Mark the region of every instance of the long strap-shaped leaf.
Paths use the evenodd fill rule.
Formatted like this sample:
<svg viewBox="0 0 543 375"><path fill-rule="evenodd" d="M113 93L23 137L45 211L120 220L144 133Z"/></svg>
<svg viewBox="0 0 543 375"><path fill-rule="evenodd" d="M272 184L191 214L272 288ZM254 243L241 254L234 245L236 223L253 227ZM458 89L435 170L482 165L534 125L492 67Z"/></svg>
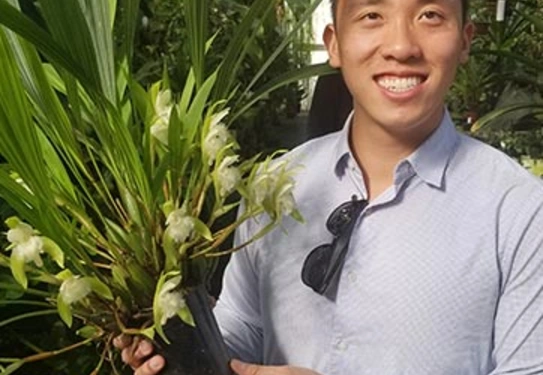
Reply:
<svg viewBox="0 0 543 375"><path fill-rule="evenodd" d="M20 73L15 63L15 59L3 29L0 29L0 134L0 152L32 189L42 189L45 194L52 193L48 190L47 177L43 168L43 163L40 157L40 146L30 113L27 99L19 77ZM35 152L25 152L28 148ZM46 186L42 186L45 182Z"/></svg>
<svg viewBox="0 0 543 375"><path fill-rule="evenodd" d="M51 35L10 4L5 0L0 0L0 23L21 36L33 44L51 61L60 65L88 87L98 90L97 81L93 81L81 64L70 55L64 47L52 39Z"/></svg>
<svg viewBox="0 0 543 375"><path fill-rule="evenodd" d="M190 56L195 76L197 88L200 88L203 83L205 75L205 63L204 59L205 55L205 47L207 39L208 11L208 0L184 0L185 10L185 17L187 25L187 31Z"/></svg>
<svg viewBox="0 0 543 375"><path fill-rule="evenodd" d="M82 13L87 21L88 28L93 47L96 61L99 80L105 97L112 103L117 103L117 95L115 73L115 59L113 47L112 32L111 32L113 22L110 0L79 0ZM61 0L60 2L77 3L75 0ZM60 0L51 0L55 5L55 9ZM80 28L80 25L73 22L75 27Z"/></svg>
<svg viewBox="0 0 543 375"><path fill-rule="evenodd" d="M239 97L234 107L238 107L247 98L245 98L265 72L269 68L284 49L291 43L296 34L304 24L310 20L315 10L323 0L314 0L292 28L286 37L284 37L279 45L268 58L247 86Z"/></svg>
<svg viewBox="0 0 543 375"><path fill-rule="evenodd" d="M40 4L44 18L50 31L53 36L55 41L61 45L75 59L79 62L85 71L86 76L92 81L92 87L97 87L107 97L108 90L103 90L107 83L102 82L101 77L100 70L104 68L103 64L99 67L98 59L95 44L91 35L93 31L98 33L102 32L102 27L109 27L109 15L103 20L99 19L103 2L108 0L93 0L96 2L88 7L83 7L84 0L40 0ZM100 45L102 39L100 35L95 37L96 45ZM95 22L105 22L107 25L96 25ZM86 18L91 18L90 23ZM99 18L92 21L93 17ZM91 29L91 21L94 27ZM110 65L106 61L105 66ZM109 77L109 73L103 73ZM114 79L113 82L108 84L114 84Z"/></svg>
<svg viewBox="0 0 543 375"><path fill-rule="evenodd" d="M261 99L265 97L271 92L285 85L315 76L319 76L333 74L337 73L337 71L329 66L328 63L318 64L312 65L291 71L285 73L268 82L259 88L250 98L246 100L240 108L236 108L235 112L229 117L229 124L231 123L244 113L252 106Z"/></svg>
<svg viewBox="0 0 543 375"><path fill-rule="evenodd" d="M277 2L269 0L255 0L244 17L240 24L236 29L236 33L232 38L229 43L217 76L217 80L213 97L214 101L222 100L228 97L237 78L239 68L257 34L256 30L264 21L267 16L274 8Z"/></svg>
<svg viewBox="0 0 543 375"><path fill-rule="evenodd" d="M472 126L470 130L474 132L480 131L481 129L491 125L494 120L503 116L510 113L520 111L526 110L530 110L533 115L539 116L543 116L543 103L520 103L496 109L485 115L476 121Z"/></svg>

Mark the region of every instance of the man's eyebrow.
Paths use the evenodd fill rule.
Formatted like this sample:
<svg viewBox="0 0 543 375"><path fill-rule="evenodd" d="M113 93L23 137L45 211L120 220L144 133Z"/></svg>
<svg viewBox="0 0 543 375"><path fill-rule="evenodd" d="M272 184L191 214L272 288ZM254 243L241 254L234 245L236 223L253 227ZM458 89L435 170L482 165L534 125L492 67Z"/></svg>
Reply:
<svg viewBox="0 0 543 375"><path fill-rule="evenodd" d="M347 4L346 6L347 10L351 10L359 8L359 7L368 6L378 5L386 2L386 0L354 0L348 1L350 0L344 0L348 3Z"/></svg>
<svg viewBox="0 0 543 375"><path fill-rule="evenodd" d="M360 7L378 5L389 2L386 0L345 0L347 4L346 5L347 10L351 10L356 9ZM418 0L419 5L436 4L450 4L452 0Z"/></svg>

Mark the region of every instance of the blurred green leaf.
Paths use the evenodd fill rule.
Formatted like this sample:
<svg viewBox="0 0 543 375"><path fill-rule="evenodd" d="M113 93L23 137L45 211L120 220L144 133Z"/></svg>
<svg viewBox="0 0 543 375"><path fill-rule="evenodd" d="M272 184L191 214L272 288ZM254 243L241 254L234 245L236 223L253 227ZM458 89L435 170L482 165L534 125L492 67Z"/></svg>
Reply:
<svg viewBox="0 0 543 375"><path fill-rule="evenodd" d="M72 327L73 319L71 307L59 296L57 299L57 309L58 313L62 320L67 326L71 328Z"/></svg>

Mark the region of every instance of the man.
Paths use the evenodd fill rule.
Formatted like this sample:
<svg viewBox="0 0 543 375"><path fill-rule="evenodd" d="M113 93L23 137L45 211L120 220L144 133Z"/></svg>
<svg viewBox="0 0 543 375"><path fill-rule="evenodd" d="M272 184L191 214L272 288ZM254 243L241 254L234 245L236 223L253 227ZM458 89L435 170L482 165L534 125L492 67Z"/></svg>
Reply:
<svg viewBox="0 0 543 375"><path fill-rule="evenodd" d="M340 68L353 99L354 109L343 130L296 147L287 157L305 167L297 176L295 197L307 223L285 222L285 226L233 257L225 273L224 288L215 311L227 343L235 358L232 367L240 375L322 374L363 375L424 375L543 374L543 189L540 183L505 155L477 141L456 132L443 103L457 66L467 60L474 26L466 19L467 0L333 0L334 24L327 27L324 37L332 66ZM136 375L155 374L164 362L159 356L143 361L153 351L149 343L141 344L134 355L124 343L123 359L137 368ZM240 241L263 223L251 223L237 232Z"/></svg>

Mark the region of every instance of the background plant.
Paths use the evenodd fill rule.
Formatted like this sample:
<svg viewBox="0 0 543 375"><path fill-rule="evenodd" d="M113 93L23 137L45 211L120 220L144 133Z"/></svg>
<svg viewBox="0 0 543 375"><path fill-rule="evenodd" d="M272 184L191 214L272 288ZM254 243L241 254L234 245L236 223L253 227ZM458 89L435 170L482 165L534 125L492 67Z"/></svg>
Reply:
<svg viewBox="0 0 543 375"><path fill-rule="evenodd" d="M508 1L505 22L495 21L495 3L479 0L472 3L472 15L477 27L477 34L474 40L470 61L459 70L458 77L451 91L450 100L452 112L457 121L467 131L472 130L479 137L501 149L517 159L528 160L540 159L543 155L543 143L541 107L543 88L542 73L543 50L542 35L543 4L540 0Z"/></svg>
<svg viewBox="0 0 543 375"><path fill-rule="evenodd" d="M57 309L68 326L74 317L85 323L78 331L84 339L66 349L86 346L94 340L100 341L96 349L100 355L94 371L98 372L106 361L112 363L114 354L110 349L110 340L118 331L148 333L149 306L160 294L160 283L182 271L183 282L205 279L214 262L202 263L197 255L218 255L220 245L237 224L214 228L214 222L238 205L226 200L234 188L247 199L245 220L255 213L269 211L274 225L283 213L295 212L288 198L292 185L285 164L275 165L273 173L255 175L254 159L237 165L236 143L226 134L218 132L222 121L238 119L256 102L278 87L323 70L322 66L286 74L256 88L254 79L246 86L239 86L235 77L252 43L242 44L272 9L268 1L257 0L250 8L228 47L220 66L209 72L204 64L206 49L214 48L206 31L207 2L186 1L189 52L193 69L187 74L181 95L172 97L167 80L146 90L131 77L132 42L139 9L138 1L125 2L119 19L109 1L85 2L43 0L38 4L45 27L32 22L13 7L17 2L0 0L0 22L17 33L0 29L0 123L3 134L0 151L5 160L0 169L0 194L20 218L8 219L12 257L1 256L0 265L10 267L17 283L27 287L23 297L10 276L5 279L12 293L4 296L3 303L36 308L2 321L3 327L22 319L55 314ZM58 353L51 350L22 358L3 358L5 375L25 364ZM191 233L172 245L173 222L183 222L187 217L191 220ZM31 258L14 258L13 254L33 239L39 239L44 246L34 247ZM205 151L208 138L214 131L221 144L212 155ZM287 43L283 43L255 76L260 76ZM78 294L70 297L61 291L78 284ZM24 339L30 350L41 352L38 346ZM113 25L123 30L113 39ZM229 117L221 108L231 107Z"/></svg>
<svg viewBox="0 0 543 375"><path fill-rule="evenodd" d="M310 58L307 46L310 42L311 32L311 22L302 22L308 15L307 10L312 7L312 2L307 0L278 0L269 2L269 8L264 17L264 21L251 37L247 36L238 42L246 46L246 57L235 74L235 81L242 87L249 85L269 57L270 51L275 51L288 37L291 41L280 51L271 64L253 86L251 90L256 91L264 84L283 74L306 66ZM137 34L135 49L134 64L137 77L142 82L152 82L160 78L164 69L168 71L173 92L179 91L189 66L187 38L188 30L185 23L183 2L175 1L157 1L150 0L142 2L142 24ZM294 81L266 95L232 124L239 141L243 146L242 152L248 157L260 152L269 153L278 147L277 129L284 125L285 120L298 114L301 100L306 94L299 81ZM214 47L206 60L206 69L213 69L224 59L228 44L232 38L241 18L245 15L253 2L246 0L229 1L222 0L210 2L209 17L209 34L215 34Z"/></svg>

